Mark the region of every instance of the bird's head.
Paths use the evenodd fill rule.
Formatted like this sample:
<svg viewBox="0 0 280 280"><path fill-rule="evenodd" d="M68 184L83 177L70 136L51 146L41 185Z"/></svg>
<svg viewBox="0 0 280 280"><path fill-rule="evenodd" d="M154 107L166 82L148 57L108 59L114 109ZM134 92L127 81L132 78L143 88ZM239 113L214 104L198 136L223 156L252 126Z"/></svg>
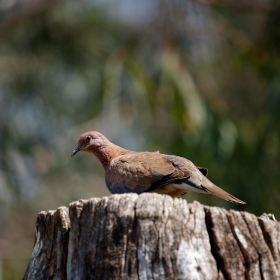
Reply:
<svg viewBox="0 0 280 280"><path fill-rule="evenodd" d="M76 149L72 152L71 157L73 156L80 151L84 151L93 153L95 154L103 148L105 147L108 141L106 137L100 133L96 131L91 131L89 132L83 133L80 137L78 141L78 145Z"/></svg>

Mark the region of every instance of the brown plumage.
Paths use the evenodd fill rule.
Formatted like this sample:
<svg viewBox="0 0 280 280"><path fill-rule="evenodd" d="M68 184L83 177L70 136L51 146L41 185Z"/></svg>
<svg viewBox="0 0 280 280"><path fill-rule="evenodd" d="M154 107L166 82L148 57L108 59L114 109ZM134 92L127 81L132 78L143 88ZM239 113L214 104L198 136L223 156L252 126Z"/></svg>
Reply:
<svg viewBox="0 0 280 280"><path fill-rule="evenodd" d="M216 195L217 196L228 201L239 204L246 204L244 202L235 197L213 184L206 176L208 172L206 168L197 167L189 160L178 156L161 154L157 152L137 152L124 149L110 142L105 136L100 133L92 130L81 135L78 142L78 147L72 152L71 156L74 156L77 152L82 151L90 152L96 156L102 164L105 170L105 180L108 190L112 193L121 193L134 192L139 194L143 192L155 192L163 194L167 194L173 197L178 197L190 191Z"/></svg>

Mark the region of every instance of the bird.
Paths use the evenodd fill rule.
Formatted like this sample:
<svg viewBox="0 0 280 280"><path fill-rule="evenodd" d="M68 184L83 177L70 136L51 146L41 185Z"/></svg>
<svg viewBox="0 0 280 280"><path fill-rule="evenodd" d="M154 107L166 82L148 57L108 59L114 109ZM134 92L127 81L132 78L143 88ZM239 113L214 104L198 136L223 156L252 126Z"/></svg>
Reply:
<svg viewBox="0 0 280 280"><path fill-rule="evenodd" d="M144 192L152 192L169 195L173 198L180 197L191 191L206 194L211 194L230 202L237 204L246 204L245 202L235 197L217 186L207 178L208 172L206 168L196 166L189 160L179 156L162 154L159 152L147 152L149 151L140 152L128 150L116 145L111 142L102 134L96 131L90 131L82 134L79 138L77 148L72 152L71 157L81 151L91 153L96 156L101 163L105 171L105 182L108 189L111 194L135 193L140 194Z"/></svg>

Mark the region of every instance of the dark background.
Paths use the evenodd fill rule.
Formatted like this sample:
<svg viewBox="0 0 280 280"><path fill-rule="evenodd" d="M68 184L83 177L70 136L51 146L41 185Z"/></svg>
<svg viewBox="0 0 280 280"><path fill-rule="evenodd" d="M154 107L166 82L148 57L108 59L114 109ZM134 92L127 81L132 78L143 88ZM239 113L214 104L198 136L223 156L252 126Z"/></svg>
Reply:
<svg viewBox="0 0 280 280"><path fill-rule="evenodd" d="M215 197L199 194L189 194L184 197L191 203L194 199L204 204L246 211L259 215L263 213L274 213L280 219L279 165L280 145L280 6L273 1L175 1L159 0L92 1L59 1L7 0L0 2L0 214L0 279L22 279L31 254L34 240L36 215L41 211L52 210L76 200L109 195L104 182L104 172L98 160L89 154L79 154L70 159L70 154L76 146L79 135L85 131L94 130L100 131L113 142L127 149L156 151L187 157L199 166L206 166L209 170L209 178L219 186L248 203L244 206L236 206Z"/></svg>

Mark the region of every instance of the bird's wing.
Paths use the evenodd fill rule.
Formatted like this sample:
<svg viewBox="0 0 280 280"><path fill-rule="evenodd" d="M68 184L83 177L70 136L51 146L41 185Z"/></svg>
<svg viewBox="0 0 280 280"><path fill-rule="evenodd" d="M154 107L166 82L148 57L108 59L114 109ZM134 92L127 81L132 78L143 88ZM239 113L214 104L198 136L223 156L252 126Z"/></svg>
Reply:
<svg viewBox="0 0 280 280"><path fill-rule="evenodd" d="M174 156L174 158L178 158L183 162L171 161L166 155L155 153L144 152L142 153L136 153L123 155L116 158L112 161L105 174L106 183L110 191L114 193L122 189L124 192L131 191L139 193L146 191L152 191L175 181L179 181L187 178L191 176L192 170L198 172L203 176L197 168L189 161L183 158ZM201 172L207 173L205 168ZM188 163L190 163L190 168L188 168Z"/></svg>
<svg viewBox="0 0 280 280"><path fill-rule="evenodd" d="M231 202L244 204L244 202L233 196L215 185L203 175L207 175L207 169L197 167L190 161L182 157L170 155L165 155L157 153L151 153L145 152L143 153L136 153L128 154L115 158L111 163L109 167L106 171L106 175L105 177L107 186L111 193L115 193L134 192L139 193L159 190L164 187L171 184L181 190L182 190L182 193L190 191L212 194Z"/></svg>

